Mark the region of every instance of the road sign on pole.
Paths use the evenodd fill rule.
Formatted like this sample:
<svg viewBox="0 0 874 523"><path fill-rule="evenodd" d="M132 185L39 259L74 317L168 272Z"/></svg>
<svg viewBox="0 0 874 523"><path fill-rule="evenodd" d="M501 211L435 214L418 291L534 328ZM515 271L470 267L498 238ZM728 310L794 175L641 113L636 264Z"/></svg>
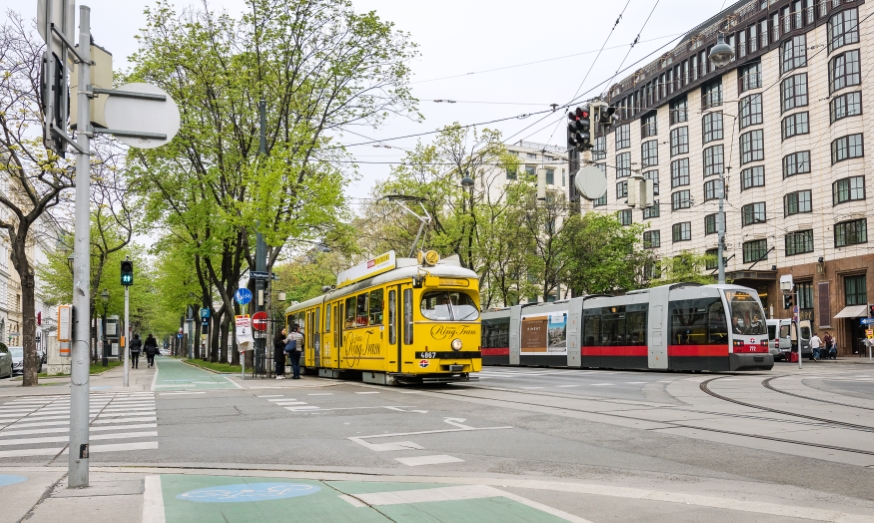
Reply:
<svg viewBox="0 0 874 523"><path fill-rule="evenodd" d="M252 329L259 331L267 331L268 319L266 311L260 311L255 313L252 317Z"/></svg>
<svg viewBox="0 0 874 523"><path fill-rule="evenodd" d="M235 292L234 297L235 301L241 305L245 305L249 303L252 299L253 295L248 289L244 288L240 288Z"/></svg>
<svg viewBox="0 0 874 523"><path fill-rule="evenodd" d="M860 320L860 324L863 325L874 325L874 318L861 318Z"/></svg>
<svg viewBox="0 0 874 523"><path fill-rule="evenodd" d="M143 83L130 83L111 91L99 90L97 92L110 95L105 104L104 114L108 129L94 128L96 132L113 135L120 141L132 147L148 149L158 147L171 141L180 128L180 115L178 107L173 99L157 86Z"/></svg>
<svg viewBox="0 0 874 523"><path fill-rule="evenodd" d="M201 308L200 312L200 316L202 319L206 319L210 317L210 309L208 308Z"/></svg>

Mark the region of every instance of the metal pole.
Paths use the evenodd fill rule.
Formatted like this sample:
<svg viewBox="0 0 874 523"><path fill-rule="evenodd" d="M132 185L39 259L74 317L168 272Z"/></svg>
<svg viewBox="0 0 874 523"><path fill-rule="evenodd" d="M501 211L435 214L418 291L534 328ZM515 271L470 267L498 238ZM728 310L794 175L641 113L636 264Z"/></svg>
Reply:
<svg viewBox="0 0 874 523"><path fill-rule="evenodd" d="M86 92L90 79L90 7L80 5L80 53L84 61L79 64L78 93L78 123L77 142L82 152L77 154L75 206L74 277L73 304L75 319L75 336L72 347L70 426L68 481L69 488L82 488L89 486L89 371L90 355L89 340L90 334L89 321L90 299L90 139L88 130L90 125L90 100Z"/></svg>
<svg viewBox="0 0 874 523"><path fill-rule="evenodd" d="M717 257L718 255L718 284L725 284L725 270L723 254L723 249L725 230L724 205L724 196L725 188L724 175L720 174L720 179L719 208L717 218L718 246Z"/></svg>
<svg viewBox="0 0 874 523"><path fill-rule="evenodd" d="M795 310L798 306L797 291L797 287L793 286L793 310L792 308L793 320L796 325L796 332L798 351L798 368L802 370L802 339L800 329L800 323L799 318Z"/></svg>
<svg viewBox="0 0 874 523"><path fill-rule="evenodd" d="M129 372L130 366L129 353L129 349L131 330L129 327L129 291L130 287L126 284L125 288L124 311L124 370L123 387L129 387Z"/></svg>
<svg viewBox="0 0 874 523"><path fill-rule="evenodd" d="M266 373L265 365L266 353L266 338L259 337L254 339L254 356L253 361L255 374ZM267 246L260 231L256 231L256 237L255 270L261 272L266 271ZM260 131L259 156L266 156L266 101L262 98L259 104L260 122ZM258 277L255 281L255 312L260 312L265 310L265 281ZM256 225L260 228L260 222Z"/></svg>

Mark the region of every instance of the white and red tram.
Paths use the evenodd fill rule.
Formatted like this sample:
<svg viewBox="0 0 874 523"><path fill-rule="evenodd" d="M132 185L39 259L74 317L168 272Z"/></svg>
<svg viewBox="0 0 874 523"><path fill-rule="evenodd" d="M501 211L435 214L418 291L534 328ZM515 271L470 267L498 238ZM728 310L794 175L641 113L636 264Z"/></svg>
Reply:
<svg viewBox="0 0 874 523"><path fill-rule="evenodd" d="M592 295L556 302L515 306L482 314L482 361L484 365L554 366L588 368L714 371L769 370L773 367L773 356L769 354L767 330L763 308L755 290L737 285L704 285L681 283L634 291L622 296Z"/></svg>

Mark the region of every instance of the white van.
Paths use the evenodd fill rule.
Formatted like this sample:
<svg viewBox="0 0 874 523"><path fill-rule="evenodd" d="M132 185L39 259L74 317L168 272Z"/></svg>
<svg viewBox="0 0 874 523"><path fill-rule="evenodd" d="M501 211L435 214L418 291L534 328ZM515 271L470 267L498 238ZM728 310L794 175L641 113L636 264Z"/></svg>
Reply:
<svg viewBox="0 0 874 523"><path fill-rule="evenodd" d="M790 351L796 344L798 338L795 325L790 319L770 319L766 321L768 329L769 341L769 352L774 356L775 360L788 360ZM812 328L810 320L801 320L798 325L801 335L801 353L802 357L812 358L812 351L810 348L810 339L812 336Z"/></svg>

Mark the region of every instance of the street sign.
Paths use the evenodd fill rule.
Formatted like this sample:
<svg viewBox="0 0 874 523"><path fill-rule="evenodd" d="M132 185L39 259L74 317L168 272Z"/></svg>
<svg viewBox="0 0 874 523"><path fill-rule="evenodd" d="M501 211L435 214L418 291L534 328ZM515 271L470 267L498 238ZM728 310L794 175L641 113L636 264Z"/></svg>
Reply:
<svg viewBox="0 0 874 523"><path fill-rule="evenodd" d="M250 279L261 279L265 280L270 279L270 273L266 271L250 271Z"/></svg>
<svg viewBox="0 0 874 523"><path fill-rule="evenodd" d="M177 337L178 339L182 339L183 338L183 334L181 333L177 333Z"/></svg>
<svg viewBox="0 0 874 523"><path fill-rule="evenodd" d="M117 88L115 92L126 92L155 97L155 98L117 94L109 96L105 104L104 116L109 129L99 131L108 134L114 134L118 140L132 147L144 149L156 148L170 142L179 130L180 124L180 112L174 100L161 89L154 85L143 83L130 83Z"/></svg>
<svg viewBox="0 0 874 523"><path fill-rule="evenodd" d="M863 325L874 325L874 318L861 318L860 322L862 326Z"/></svg>
<svg viewBox="0 0 874 523"><path fill-rule="evenodd" d="M236 291L234 296L235 300L241 305L245 305L249 303L252 299L253 295L247 288L241 288Z"/></svg>
<svg viewBox="0 0 874 523"><path fill-rule="evenodd" d="M794 305L793 312L797 314L799 311L799 309L797 305L795 307Z"/></svg>
<svg viewBox="0 0 874 523"><path fill-rule="evenodd" d="M868 329L866 331L866 337L869 339L874 339L874 330Z"/></svg>
<svg viewBox="0 0 874 523"><path fill-rule="evenodd" d="M240 351L243 352L250 349L253 342L250 318L248 315L239 315L235 317L235 332L237 340L240 346Z"/></svg>
<svg viewBox="0 0 874 523"><path fill-rule="evenodd" d="M208 308L201 308L200 313L200 317L204 319L206 319L210 317L210 309Z"/></svg>
<svg viewBox="0 0 874 523"><path fill-rule="evenodd" d="M263 311L260 311L255 313L252 317L252 329L259 331L266 331L267 329L268 318L267 313Z"/></svg>
<svg viewBox="0 0 874 523"><path fill-rule="evenodd" d="M606 175L598 167L592 166L582 168L576 173L574 185L584 198L591 200L595 200L601 197L606 193L607 187Z"/></svg>

